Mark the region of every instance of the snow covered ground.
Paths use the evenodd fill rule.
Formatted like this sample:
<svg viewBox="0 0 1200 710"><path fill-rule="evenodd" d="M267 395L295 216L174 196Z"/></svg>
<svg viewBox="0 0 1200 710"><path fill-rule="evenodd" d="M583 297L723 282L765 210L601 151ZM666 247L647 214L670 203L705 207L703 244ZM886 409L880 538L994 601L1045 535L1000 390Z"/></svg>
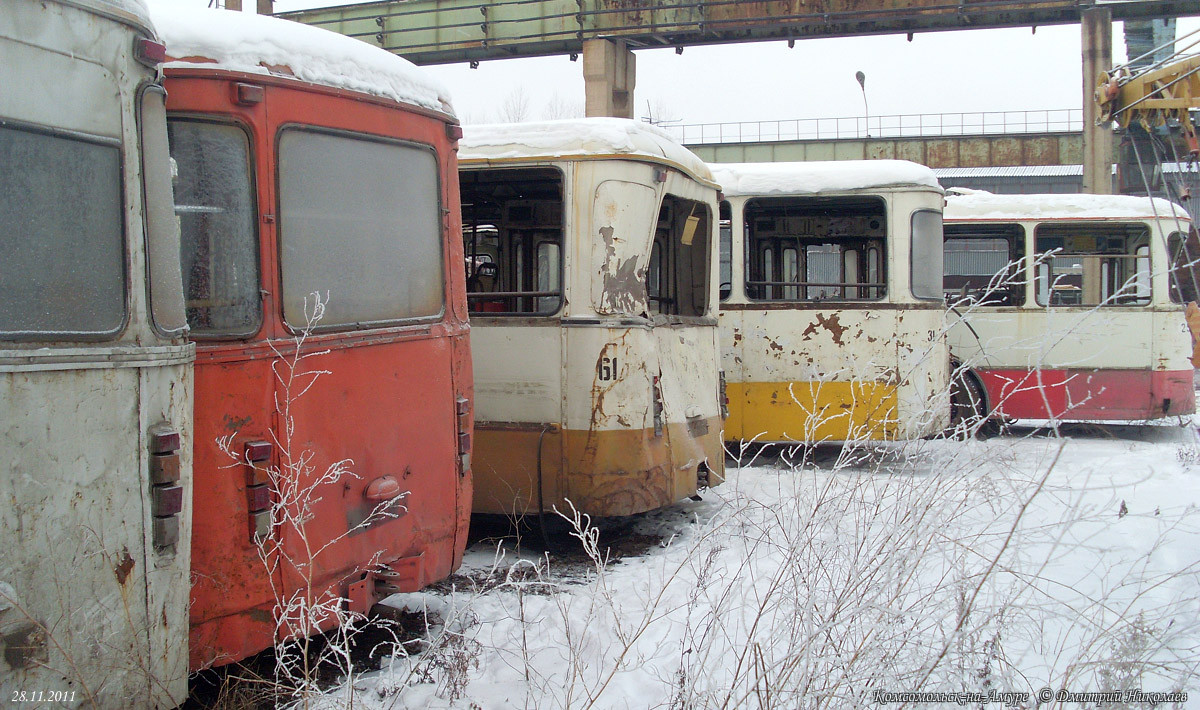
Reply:
<svg viewBox="0 0 1200 710"><path fill-rule="evenodd" d="M1034 707L1040 693L1118 691L1189 692L1181 707L1200 707L1200 452L1194 424L1164 426L1075 426L1055 435L1023 428L989 440L920 442L867 452L797 452L768 460L747 455L702 502L686 502L636 520L633 538L644 546L606 561L607 537L583 533L587 554L563 563L484 541L473 546L453 588L392 597L392 605L428 610L433 623L426 650L356 679L323 699L331 706L378 708L859 708L892 697L887 707L925 707L931 704L876 693L918 691L969 692L945 706ZM1093 707L1056 698L1042 707ZM1111 703L1103 707L1151 707L1143 703Z"/></svg>

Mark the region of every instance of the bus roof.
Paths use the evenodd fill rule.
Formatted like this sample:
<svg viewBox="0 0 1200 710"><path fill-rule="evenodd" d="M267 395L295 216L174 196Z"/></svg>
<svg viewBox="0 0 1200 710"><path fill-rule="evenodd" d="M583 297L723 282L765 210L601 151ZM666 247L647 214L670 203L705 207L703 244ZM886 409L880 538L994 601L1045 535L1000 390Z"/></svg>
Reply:
<svg viewBox="0 0 1200 710"><path fill-rule="evenodd" d="M1123 195L1070 194L994 194L986 191L952 188L948 196L944 214L946 220L1006 220L1093 219L1152 219L1158 217L1191 220L1184 208L1165 199Z"/></svg>
<svg viewBox="0 0 1200 710"><path fill-rule="evenodd" d="M466 126L459 150L460 163L496 161L592 159L620 157L636 158L675 166L685 171L693 178L716 186L708 165L664 131L647 123L617 118L584 118L525 123Z"/></svg>
<svg viewBox="0 0 1200 710"><path fill-rule="evenodd" d="M148 32L152 31L152 26L148 10L143 0L54 0L60 4L78 7L88 11L111 17Z"/></svg>
<svg viewBox="0 0 1200 710"><path fill-rule="evenodd" d="M711 165L715 177L727 196L807 195L902 187L932 188L940 192L941 188L931 169L913 162L900 160L848 160L841 161L786 162L772 163L716 163Z"/></svg>
<svg viewBox="0 0 1200 710"><path fill-rule="evenodd" d="M197 67L291 78L333 88L355 91L453 115L453 108L447 90L438 82L407 60L361 41L322 29L272 17L185 5L177 0L152 0L150 7L152 19L167 47L168 58L165 67Z"/></svg>

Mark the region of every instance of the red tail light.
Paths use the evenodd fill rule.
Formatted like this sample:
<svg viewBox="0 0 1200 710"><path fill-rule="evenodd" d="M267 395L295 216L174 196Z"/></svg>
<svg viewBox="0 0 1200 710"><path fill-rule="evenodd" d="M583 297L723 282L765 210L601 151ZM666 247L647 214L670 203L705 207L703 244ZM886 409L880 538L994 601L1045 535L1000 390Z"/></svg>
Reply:
<svg viewBox="0 0 1200 710"><path fill-rule="evenodd" d="M134 56L137 61L142 64L151 67L156 67L166 60L166 48L164 44L155 41L147 38L136 38L134 45Z"/></svg>

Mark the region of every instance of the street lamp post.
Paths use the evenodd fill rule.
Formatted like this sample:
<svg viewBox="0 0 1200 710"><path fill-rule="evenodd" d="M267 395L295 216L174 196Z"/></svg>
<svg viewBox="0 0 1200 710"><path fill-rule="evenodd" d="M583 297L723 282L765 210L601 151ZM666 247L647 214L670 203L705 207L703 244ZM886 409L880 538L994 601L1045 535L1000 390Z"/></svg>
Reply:
<svg viewBox="0 0 1200 710"><path fill-rule="evenodd" d="M855 77L861 89L864 103L864 125L866 137L870 138L869 125L869 110L867 101L867 97L865 89L865 83L866 75L862 70L856 72Z"/></svg>

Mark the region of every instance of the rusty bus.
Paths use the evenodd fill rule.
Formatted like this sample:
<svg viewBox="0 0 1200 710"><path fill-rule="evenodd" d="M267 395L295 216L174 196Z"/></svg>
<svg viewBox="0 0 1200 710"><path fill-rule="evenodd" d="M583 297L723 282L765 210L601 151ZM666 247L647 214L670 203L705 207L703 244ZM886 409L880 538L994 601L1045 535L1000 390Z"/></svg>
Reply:
<svg viewBox="0 0 1200 710"><path fill-rule="evenodd" d="M721 338L730 414L724 433L727 440L774 442L821 442L910 439L936 434L949 420L949 362L940 289L943 193L930 169L904 161L872 161L712 165L726 198L721 207Z"/></svg>
<svg viewBox="0 0 1200 710"><path fill-rule="evenodd" d="M416 590L451 573L461 562L469 519L472 389L454 146L461 131L442 88L405 60L333 33L273 18L174 6L155 15L167 43L168 126L178 174L174 191L182 233L182 268L188 320L197 348L195 413L196 477L190 652L192 669L232 663L306 630L285 609L298 593L311 605L344 598L350 611L364 612L391 592ZM298 337L312 357L297 366L305 372L324 371L288 383ZM323 294L323 318L312 323L312 293ZM327 614L321 628L337 623Z"/></svg>
<svg viewBox="0 0 1200 710"><path fill-rule="evenodd" d="M976 415L1015 419L1092 420L1143 420L1194 412L1192 341L1185 321L1178 275L1191 272L1186 259L1179 260L1192 223L1183 208L1165 200L1140 197L1092 195L1000 195L968 190L951 191L945 212L945 292L959 318L949 331L951 352L962 365L962 387Z"/></svg>
<svg viewBox="0 0 1200 710"><path fill-rule="evenodd" d="M186 699L186 651L178 641L186 635L191 481L192 346L187 342L178 261L179 235L172 215L163 90L157 74L163 51L144 6L135 0L0 1L0 240L0 451L0 678L3 701L34 705L173 707Z"/></svg>
<svg viewBox="0 0 1200 710"><path fill-rule="evenodd" d="M460 185L477 399L474 512L529 515L574 507L593 516L628 515L672 504L722 480L720 376L718 369L714 243L717 189L705 164L657 128L622 119L585 119L501 126L468 127L460 151Z"/></svg>

